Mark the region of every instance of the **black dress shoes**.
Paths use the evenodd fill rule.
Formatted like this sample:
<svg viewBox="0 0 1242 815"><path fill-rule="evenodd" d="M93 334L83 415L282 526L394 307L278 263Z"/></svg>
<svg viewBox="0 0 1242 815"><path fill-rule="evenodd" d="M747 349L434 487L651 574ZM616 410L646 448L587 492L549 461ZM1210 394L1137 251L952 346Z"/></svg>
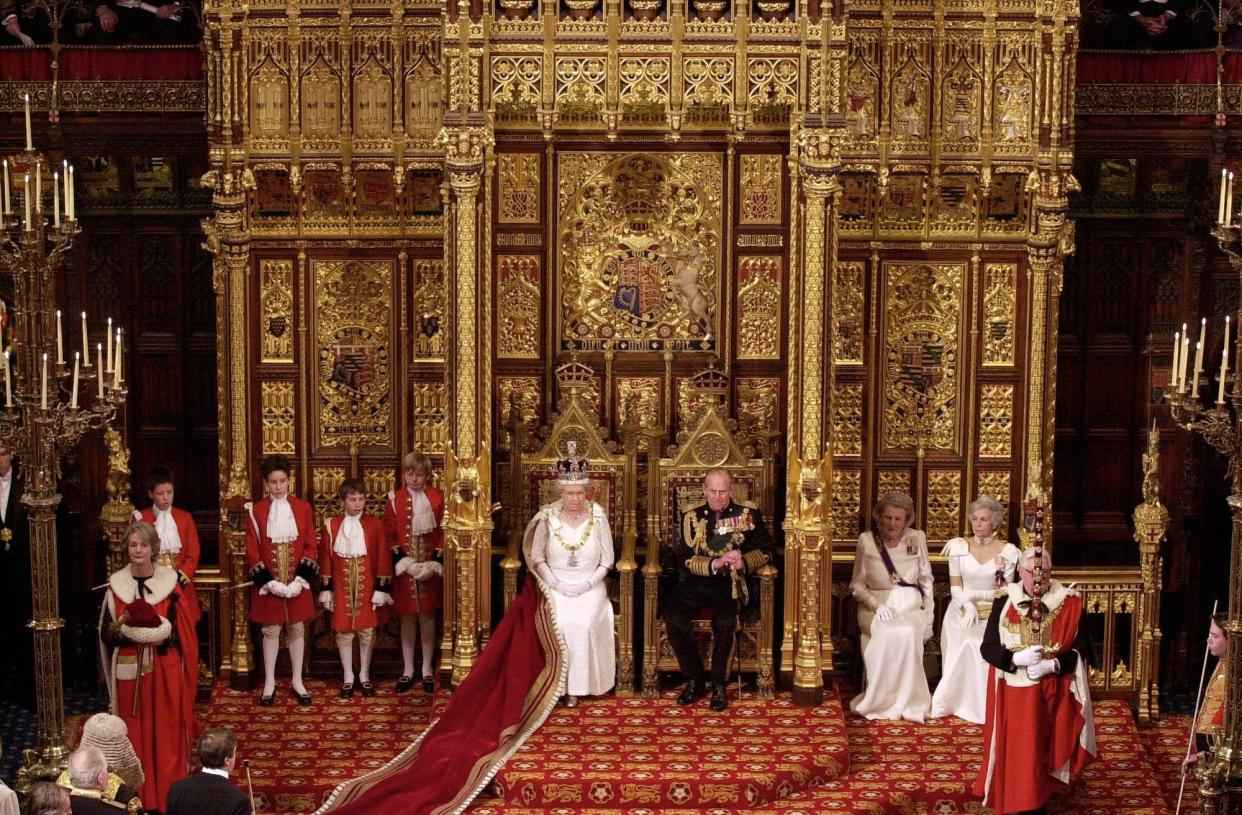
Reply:
<svg viewBox="0 0 1242 815"><path fill-rule="evenodd" d="M692 679L687 682L683 690L676 700L678 705L689 705L702 698L706 693L706 687L703 680L696 680Z"/></svg>
<svg viewBox="0 0 1242 815"><path fill-rule="evenodd" d="M435 689L435 679L431 676L424 676L422 679L422 687L425 693L430 694L434 693Z"/></svg>
<svg viewBox="0 0 1242 815"><path fill-rule="evenodd" d="M308 706L312 704L313 699L311 695L303 693L299 693L296 689L291 689L292 695L300 706Z"/></svg>
<svg viewBox="0 0 1242 815"><path fill-rule="evenodd" d="M376 693L373 683L369 681L363 681L361 684L361 692L364 697L374 697Z"/></svg>
<svg viewBox="0 0 1242 815"><path fill-rule="evenodd" d="M269 695L264 695L259 698L258 702L260 706L265 707L272 707L274 704L274 694Z"/></svg>
<svg viewBox="0 0 1242 815"><path fill-rule="evenodd" d="M726 710L728 706L727 695L727 683L717 683L713 685L709 709L715 712L720 712Z"/></svg>
<svg viewBox="0 0 1242 815"><path fill-rule="evenodd" d="M354 692L354 687L353 683L345 683L341 686L340 693L340 698L345 699L353 698Z"/></svg>
<svg viewBox="0 0 1242 815"><path fill-rule="evenodd" d="M412 686L414 681L413 678L407 675L402 675L396 683L395 688L396 693L403 693L409 690Z"/></svg>

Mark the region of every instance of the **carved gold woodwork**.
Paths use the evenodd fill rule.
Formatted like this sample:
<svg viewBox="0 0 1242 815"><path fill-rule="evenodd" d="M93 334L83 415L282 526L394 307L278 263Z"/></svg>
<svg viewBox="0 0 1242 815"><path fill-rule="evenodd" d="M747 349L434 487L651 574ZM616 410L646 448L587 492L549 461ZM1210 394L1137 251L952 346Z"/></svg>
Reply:
<svg viewBox="0 0 1242 815"><path fill-rule="evenodd" d="M784 157L778 154L742 154L740 158L740 176L739 221L741 225L772 226L781 224L783 190L782 183L782 166Z"/></svg>
<svg viewBox="0 0 1242 815"><path fill-rule="evenodd" d="M866 292L864 288L864 264L852 261L835 263L833 302L833 346L836 364L861 364L863 360L863 327Z"/></svg>
<svg viewBox="0 0 1242 815"><path fill-rule="evenodd" d="M932 469L927 472L926 503L926 523L925 530L929 543L939 543L960 535L962 531L962 501L961 497L962 475L961 470L944 470Z"/></svg>
<svg viewBox="0 0 1242 815"><path fill-rule="evenodd" d="M838 382L834 384L833 407L833 454L839 457L860 457L863 452L863 399L864 387L862 383L846 383Z"/></svg>
<svg viewBox="0 0 1242 815"><path fill-rule="evenodd" d="M539 426L542 388L540 379L536 377L521 377L503 376L497 378L499 437L500 441L499 450L510 450L511 440L508 429L513 407L513 395L517 396L517 403L523 420L535 427Z"/></svg>
<svg viewBox="0 0 1242 815"><path fill-rule="evenodd" d="M1017 321L1017 264L986 264L984 274L984 334L983 365L988 366L1009 366L1015 363L1015 336Z"/></svg>
<svg viewBox="0 0 1242 815"><path fill-rule="evenodd" d="M398 482L394 467L365 467L362 472L361 478L366 492L366 512L374 517L382 519L384 512L384 506L388 492L394 489Z"/></svg>
<svg viewBox="0 0 1242 815"><path fill-rule="evenodd" d="M751 435L756 436L764 431L779 432L779 407L781 380L775 377L737 377L736 382L739 426Z"/></svg>
<svg viewBox="0 0 1242 815"><path fill-rule="evenodd" d="M387 261L312 261L313 289L316 297L313 327L317 358L318 431L317 442L320 447L359 445L393 446L391 359L392 264Z"/></svg>
<svg viewBox="0 0 1242 815"><path fill-rule="evenodd" d="M931 449L955 449L958 439L959 373L959 325L962 317L964 265L891 262L885 265L884 302L885 349L883 441L889 449L923 447Z"/></svg>
<svg viewBox="0 0 1242 815"><path fill-rule="evenodd" d="M405 68L404 118L406 134L411 146L418 149L427 149L433 145L441 128L446 105L442 61L441 33L434 28L418 28L405 44L403 64Z"/></svg>
<svg viewBox="0 0 1242 815"><path fill-rule="evenodd" d="M984 458L1010 458L1012 452L1014 385L983 385L980 390L980 399L978 411L979 433L979 457Z"/></svg>
<svg viewBox="0 0 1242 815"><path fill-rule="evenodd" d="M647 127L663 125L668 111L670 95L669 84L672 72L670 59L666 57L632 57L619 60L618 76L620 87L619 96L622 126L633 127Z"/></svg>
<svg viewBox="0 0 1242 815"><path fill-rule="evenodd" d="M659 377L617 377L617 414L621 424L633 414L637 417L641 427L648 428L656 428L662 425L663 408L662 404L663 380Z"/></svg>
<svg viewBox="0 0 1242 815"><path fill-rule="evenodd" d="M260 296L262 313L262 362L293 362L293 307L294 303L293 288L293 263L286 260L265 260L260 263Z"/></svg>
<svg viewBox="0 0 1242 815"><path fill-rule="evenodd" d="M498 194L499 224L538 224L541 220L541 155L534 153L505 153L498 156L499 180Z"/></svg>
<svg viewBox="0 0 1242 815"><path fill-rule="evenodd" d="M415 449L427 454L441 455L445 453L448 439L447 418L448 412L447 401L447 385L441 382L433 383L414 383L412 395L413 419L413 437Z"/></svg>
<svg viewBox="0 0 1242 815"><path fill-rule="evenodd" d="M414 331L414 355L420 361L443 361L445 350L445 337L444 330L447 296L444 275L444 264L441 260L419 259L414 261L413 279L415 320Z"/></svg>
<svg viewBox="0 0 1242 815"><path fill-rule="evenodd" d="M833 473L832 500L832 535L834 540L843 542L854 541L860 532L859 525L862 516L861 503L861 494L862 472L855 470L835 469Z"/></svg>
<svg viewBox="0 0 1242 815"><path fill-rule="evenodd" d="M722 164L719 156L704 154L628 154L566 153L560 158L559 258L557 297L563 305L559 339L563 350L613 348L632 351L646 349L711 350L717 347L722 250L721 241Z"/></svg>
<svg viewBox="0 0 1242 815"><path fill-rule="evenodd" d="M991 497L1000 502L1005 508L1007 522L1011 519L1008 512L1010 499L1011 472L1007 471L981 471L978 475L978 486L976 495Z"/></svg>
<svg viewBox="0 0 1242 815"><path fill-rule="evenodd" d="M737 324L737 359L778 359L780 355L780 340L782 285L783 274L781 258L773 256L753 256L738 258Z"/></svg>
<svg viewBox="0 0 1242 815"><path fill-rule="evenodd" d="M493 88L492 101L497 122L507 125L538 124L538 112L541 101L542 61L534 56L495 56L492 61L491 74Z"/></svg>
<svg viewBox="0 0 1242 815"><path fill-rule="evenodd" d="M293 455L296 451L295 402L294 382L263 382L261 386L262 436L262 455L277 454Z"/></svg>
<svg viewBox="0 0 1242 815"><path fill-rule="evenodd" d="M346 470L342 467L315 467L312 472L311 494L307 497L314 509L316 528L322 527L326 517L340 513L340 504L338 496L339 488L346 478Z"/></svg>
<svg viewBox="0 0 1242 815"><path fill-rule="evenodd" d="M877 477L877 497L893 491L901 492L907 495L913 496L911 485L911 474L909 470L880 470Z"/></svg>
<svg viewBox="0 0 1242 815"><path fill-rule="evenodd" d="M502 255L497 258L497 295L498 301L497 352L501 359L536 359L540 358L541 326L541 257L537 255Z"/></svg>

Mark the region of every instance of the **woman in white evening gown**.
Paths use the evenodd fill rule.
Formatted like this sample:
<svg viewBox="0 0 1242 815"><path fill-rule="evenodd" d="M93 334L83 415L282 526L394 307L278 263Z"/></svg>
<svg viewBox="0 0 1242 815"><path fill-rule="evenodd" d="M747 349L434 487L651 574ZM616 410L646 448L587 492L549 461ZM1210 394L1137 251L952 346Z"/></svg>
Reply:
<svg viewBox="0 0 1242 815"><path fill-rule="evenodd" d="M923 723L931 701L923 663L923 643L931 637L933 616L932 577L925 533L911 528L915 511L910 497L897 491L882 496L873 513L874 531L859 535L850 590L858 603L858 617L865 670L864 690L850 702L851 711L870 719L904 719Z"/></svg>
<svg viewBox="0 0 1242 815"><path fill-rule="evenodd" d="M580 696L597 696L605 693L615 685L615 634L613 609L607 593L605 579L614 562L613 539L603 507L585 497L589 482L586 459L575 458L575 444L570 442L569 458L558 463L559 499L541 508L528 525L524 538L524 551L529 569L536 575L552 604L557 628L567 651L568 673L563 704L575 707Z"/></svg>
<svg viewBox="0 0 1242 815"><path fill-rule="evenodd" d="M943 664L942 677L933 697L931 717L953 716L982 725L986 718L987 682L991 667L981 658L980 649L987 620L995 594L1011 582L1020 553L1014 545L993 537L1003 521L1003 505L989 497L981 497L970 505L969 514L973 535L968 539L959 537L948 541L943 551L948 558L952 599L943 619L940 642Z"/></svg>

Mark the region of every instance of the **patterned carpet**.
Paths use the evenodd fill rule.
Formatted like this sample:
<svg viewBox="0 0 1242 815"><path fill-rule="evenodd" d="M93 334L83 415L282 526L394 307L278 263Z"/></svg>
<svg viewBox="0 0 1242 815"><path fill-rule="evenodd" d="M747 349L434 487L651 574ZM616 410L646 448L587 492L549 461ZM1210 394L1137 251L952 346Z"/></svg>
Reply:
<svg viewBox="0 0 1242 815"><path fill-rule="evenodd" d="M669 695L659 700L604 698L573 709L559 709L530 743L514 757L499 780L504 797L480 800L472 811L478 815L616 815L620 813L811 815L828 812L867 815L987 813L967 791L980 757L980 728L954 720L928 725L870 722L851 716L840 719L840 704L834 695L813 711L791 707L787 696L768 704L735 700L724 719L702 707L678 709ZM254 694L234 692L221 683L198 715L203 722L237 729L242 758L249 759L260 813L308 813L341 781L380 766L421 731L448 700L442 693L433 699L416 690L398 697L385 682L374 699L339 700L334 682L310 681L316 704L300 708L282 686L274 708L258 708ZM1050 812L1089 815L1154 815L1174 812L1187 719L1171 716L1140 732L1123 702L1102 702L1096 708L1101 756L1072 794L1053 800ZM0 725L6 748L3 776L11 782L20 748L33 745L33 716L10 702L0 702ZM732 755L747 755L757 775L772 778L771 785L743 781L709 764ZM532 785L555 772L573 800L547 804L546 810L526 799L548 794ZM100 700L75 700L67 729L76 732L84 715L101 707ZM597 754L589 779L581 770L585 755ZM1192 783L1182 811L1197 811ZM820 785L800 791L790 789L818 780Z"/></svg>

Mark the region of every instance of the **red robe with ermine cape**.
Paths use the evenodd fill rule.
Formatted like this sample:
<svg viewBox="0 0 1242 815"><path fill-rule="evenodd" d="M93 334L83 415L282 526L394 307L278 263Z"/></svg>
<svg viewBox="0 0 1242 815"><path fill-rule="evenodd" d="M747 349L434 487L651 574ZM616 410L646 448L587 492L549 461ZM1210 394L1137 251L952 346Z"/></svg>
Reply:
<svg viewBox="0 0 1242 815"><path fill-rule="evenodd" d="M999 813L1012 813L1041 808L1052 794L1080 775L1085 766L1095 758L1097 750L1089 690L1083 656L1090 649L1082 622L1084 607L1081 598L1053 580L1043 598L1047 610L1043 624L1044 657L1058 660L1059 672L1033 681L1025 668L1013 664L1013 655L1023 647L1023 633L1028 623L1024 615L1030 602L1021 583L1009 584L1006 601L994 603L985 631L981 653L993 667L988 686L987 720L984 729L984 759L972 791Z"/></svg>

